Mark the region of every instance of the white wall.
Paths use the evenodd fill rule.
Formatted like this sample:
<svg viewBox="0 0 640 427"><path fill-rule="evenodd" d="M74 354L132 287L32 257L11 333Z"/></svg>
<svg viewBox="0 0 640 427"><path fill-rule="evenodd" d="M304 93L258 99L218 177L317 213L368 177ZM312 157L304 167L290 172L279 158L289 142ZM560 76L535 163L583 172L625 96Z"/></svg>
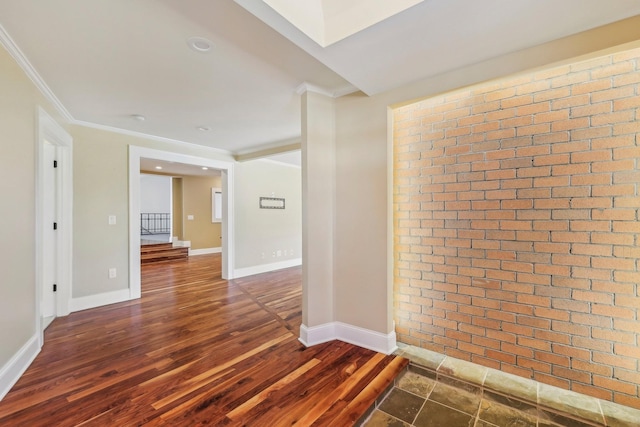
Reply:
<svg viewBox="0 0 640 427"><path fill-rule="evenodd" d="M148 174L140 174L140 207L141 213L171 213L172 209L171 203L172 185L172 178L168 176Z"/></svg>
<svg viewBox="0 0 640 427"><path fill-rule="evenodd" d="M301 215L301 168L286 165L267 160L253 160L236 163L235 173L236 261L236 269L243 269L259 266L301 259L301 236L302 232ZM285 199L285 209L259 209L259 197L276 197Z"/></svg>

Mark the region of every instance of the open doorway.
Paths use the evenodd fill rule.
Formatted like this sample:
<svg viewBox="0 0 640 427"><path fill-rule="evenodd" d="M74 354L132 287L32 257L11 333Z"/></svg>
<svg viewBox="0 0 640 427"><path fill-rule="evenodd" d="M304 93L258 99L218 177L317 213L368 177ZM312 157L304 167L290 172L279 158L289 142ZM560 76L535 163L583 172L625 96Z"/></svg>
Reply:
<svg viewBox="0 0 640 427"><path fill-rule="evenodd" d="M222 269L222 279L233 279L233 245L234 241L233 234L233 163L231 162L210 159L140 147L129 146L129 233L130 289L131 298L139 298L141 294L140 259L140 237L141 233L140 224L140 171L142 159L150 159L163 162L172 162L220 171L222 195L221 245Z"/></svg>
<svg viewBox="0 0 640 427"><path fill-rule="evenodd" d="M221 171L207 167L145 158L141 158L140 197L141 263L145 264L184 259L193 255L218 254L222 252L222 180Z"/></svg>

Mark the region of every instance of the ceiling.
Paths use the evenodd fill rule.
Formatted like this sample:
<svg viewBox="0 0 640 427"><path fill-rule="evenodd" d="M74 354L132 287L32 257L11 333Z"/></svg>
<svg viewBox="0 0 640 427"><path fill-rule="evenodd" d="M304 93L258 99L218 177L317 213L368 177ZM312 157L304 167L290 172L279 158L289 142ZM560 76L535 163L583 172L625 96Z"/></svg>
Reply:
<svg viewBox="0 0 640 427"><path fill-rule="evenodd" d="M176 176L221 176L221 170L204 167L195 163L189 164L171 161L160 160L142 157L140 160L140 168L141 172L148 172L154 174L160 174ZM301 155L300 150L287 152L268 156L258 160L267 160L284 164L291 167L301 167Z"/></svg>
<svg viewBox="0 0 640 427"><path fill-rule="evenodd" d="M140 158L140 171L155 174L160 174L176 176L221 176L221 170L207 168L196 164L188 164L176 162L145 158Z"/></svg>
<svg viewBox="0 0 640 427"><path fill-rule="evenodd" d="M300 138L300 98L295 90L304 82L336 96L357 90L372 95L477 62L640 14L640 0L426 0L323 48L261 0L0 0L0 37L13 42L56 99L70 121L189 142L239 154L280 145L289 147ZM363 0L279 0L319 4L336 15L352 7L368 7ZM211 41L211 50L203 53L189 47L187 40L195 36ZM142 115L146 120L136 120L132 115Z"/></svg>

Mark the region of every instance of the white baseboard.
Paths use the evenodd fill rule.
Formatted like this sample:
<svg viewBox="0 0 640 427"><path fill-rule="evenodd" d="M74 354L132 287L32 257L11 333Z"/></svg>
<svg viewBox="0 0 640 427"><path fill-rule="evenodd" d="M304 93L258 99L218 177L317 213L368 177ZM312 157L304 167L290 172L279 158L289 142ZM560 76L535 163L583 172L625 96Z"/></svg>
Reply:
<svg viewBox="0 0 640 427"><path fill-rule="evenodd" d="M323 343L337 339L336 328L335 322L333 322L313 327L308 327L302 323L300 327L300 336L299 341L303 343L307 347L308 347Z"/></svg>
<svg viewBox="0 0 640 427"><path fill-rule="evenodd" d="M122 290L114 291L100 294L77 298L72 298L70 306L70 311L73 312L94 308L102 306L131 300L130 292L128 288Z"/></svg>
<svg viewBox="0 0 640 427"><path fill-rule="evenodd" d="M299 341L306 346L311 346L334 340L334 339L346 342L384 354L392 354L397 348L395 331L385 334L351 325L340 322L332 322L310 328L305 325L301 325Z"/></svg>
<svg viewBox="0 0 640 427"><path fill-rule="evenodd" d="M235 278L239 278L263 273L302 265L302 258L297 258L293 259L274 263L258 265L250 267L235 269L233 277Z"/></svg>
<svg viewBox="0 0 640 427"><path fill-rule="evenodd" d="M22 347L0 370L0 402L30 365L33 361L40 351L37 335L33 335Z"/></svg>
<svg viewBox="0 0 640 427"><path fill-rule="evenodd" d="M213 254L222 252L222 248L220 247L216 247L214 248L193 249L189 248L189 256L196 255Z"/></svg>

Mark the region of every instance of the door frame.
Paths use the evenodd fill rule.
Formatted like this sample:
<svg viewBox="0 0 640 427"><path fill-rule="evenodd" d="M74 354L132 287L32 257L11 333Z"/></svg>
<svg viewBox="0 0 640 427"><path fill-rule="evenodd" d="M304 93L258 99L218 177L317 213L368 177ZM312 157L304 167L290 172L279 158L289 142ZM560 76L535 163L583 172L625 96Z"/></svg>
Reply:
<svg viewBox="0 0 640 427"><path fill-rule="evenodd" d="M46 187L44 180L44 167L53 167L44 163L45 140L54 146L58 163L58 178L56 182L56 202L58 231L57 240L57 291L55 295L55 313L56 317L69 315L70 311L70 301L72 293L72 248L73 226L72 214L73 210L73 190L72 137L41 107L37 108L36 169L35 195L36 201L36 285L35 311L37 332L40 347L44 342L44 330L41 313L41 302L44 286L51 286L44 283L44 259L45 255L44 240L44 228L53 224L46 224L43 200Z"/></svg>
<svg viewBox="0 0 640 427"><path fill-rule="evenodd" d="M203 166L220 170L222 177L223 201L222 242L222 278L228 280L233 279L234 253L234 211L233 200L234 166L233 162L218 160L130 145L129 150L129 282L130 299L141 298L140 236L140 159L145 158Z"/></svg>

